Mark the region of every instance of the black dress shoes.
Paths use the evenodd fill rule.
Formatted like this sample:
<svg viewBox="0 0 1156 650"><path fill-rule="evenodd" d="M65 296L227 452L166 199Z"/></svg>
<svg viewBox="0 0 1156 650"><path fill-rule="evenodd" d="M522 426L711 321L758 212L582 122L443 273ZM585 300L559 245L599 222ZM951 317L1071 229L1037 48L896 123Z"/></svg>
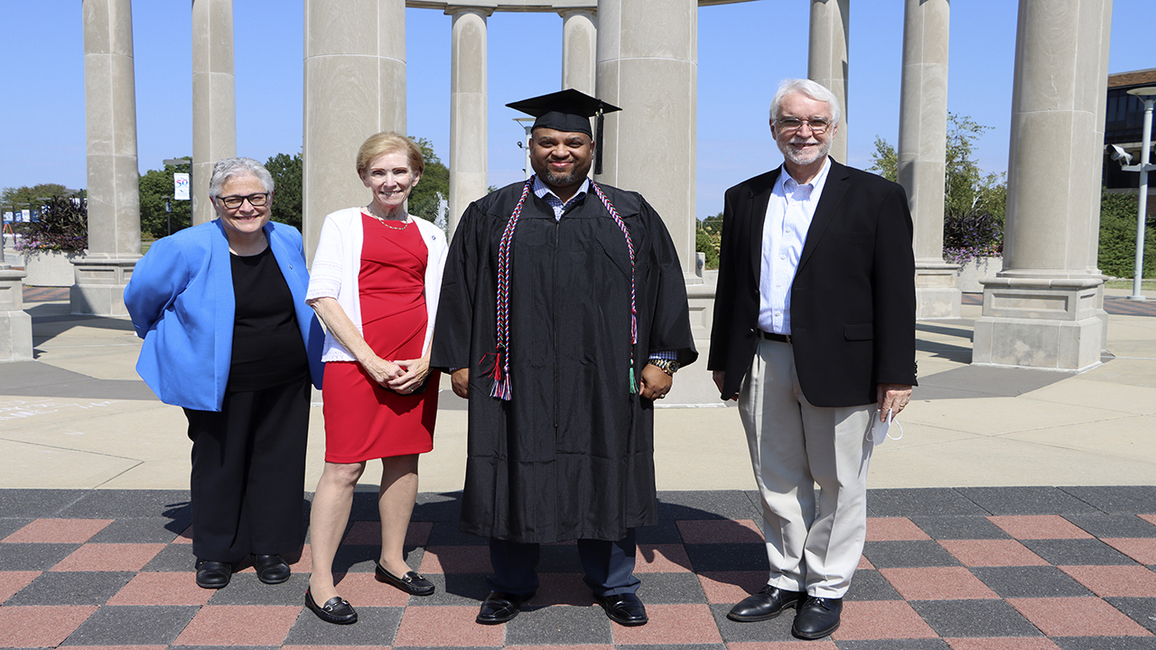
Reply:
<svg viewBox="0 0 1156 650"><path fill-rule="evenodd" d="M476 623L490 625L505 623L517 616L522 605L533 597L534 593L522 595L500 592L491 592L481 605L479 613L476 618Z"/></svg>
<svg viewBox="0 0 1156 650"><path fill-rule="evenodd" d="M415 571L409 571L400 577L394 575L381 566L380 562L375 562L375 576L377 581L390 584L409 594L419 596L429 596L435 592L435 585Z"/></svg>
<svg viewBox="0 0 1156 650"><path fill-rule="evenodd" d="M328 623L342 625L357 623L358 615L350 604L339 596L334 596L320 606L315 602L309 590L305 594L305 606L312 611L322 620Z"/></svg>
<svg viewBox="0 0 1156 650"><path fill-rule="evenodd" d="M734 606L727 615L729 619L740 622L754 622L772 619L781 614L784 609L796 607L805 596L803 592L788 591L766 584L759 592L746 598Z"/></svg>
<svg viewBox="0 0 1156 650"><path fill-rule="evenodd" d="M198 559L196 563L196 584L200 587L206 589L219 589L228 585L230 581L232 572L232 568L230 564L214 561Z"/></svg>
<svg viewBox="0 0 1156 650"><path fill-rule="evenodd" d="M278 584L283 583L288 580L291 574L291 569L287 562L279 555L272 555L264 554L254 556L253 565L259 579L262 583L269 584Z"/></svg>
<svg viewBox="0 0 1156 650"><path fill-rule="evenodd" d="M792 627L792 633L797 637L809 640L819 639L828 636L839 628L842 605L842 599L824 598L809 596L800 606Z"/></svg>
<svg viewBox="0 0 1156 650"><path fill-rule="evenodd" d="M646 624L648 620L644 605L635 594L627 593L607 596L594 596L594 600L604 609L609 619L623 626L638 626Z"/></svg>

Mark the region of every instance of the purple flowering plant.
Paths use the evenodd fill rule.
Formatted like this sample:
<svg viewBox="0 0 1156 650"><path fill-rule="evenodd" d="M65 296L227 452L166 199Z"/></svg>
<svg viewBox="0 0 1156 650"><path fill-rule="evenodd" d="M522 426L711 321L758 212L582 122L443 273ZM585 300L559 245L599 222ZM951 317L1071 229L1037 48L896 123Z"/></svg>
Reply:
<svg viewBox="0 0 1156 650"><path fill-rule="evenodd" d="M15 248L19 251L59 251L69 253L80 253L87 249L88 240L87 208L85 199L57 196L52 198L41 207L39 221L17 224L17 231L19 235Z"/></svg>

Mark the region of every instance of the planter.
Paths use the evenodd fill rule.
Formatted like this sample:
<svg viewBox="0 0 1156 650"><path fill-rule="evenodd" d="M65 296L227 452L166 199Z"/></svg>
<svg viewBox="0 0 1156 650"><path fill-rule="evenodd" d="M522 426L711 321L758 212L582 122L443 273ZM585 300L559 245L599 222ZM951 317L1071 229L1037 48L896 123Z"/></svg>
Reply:
<svg viewBox="0 0 1156 650"><path fill-rule="evenodd" d="M1002 270L1002 257L981 257L972 259L963 264L957 272L957 286L962 293L983 293L983 287L981 280L992 278Z"/></svg>
<svg viewBox="0 0 1156 650"><path fill-rule="evenodd" d="M71 287L75 282L75 271L71 260L77 257L83 257L83 254L54 251L36 250L38 251L27 251L23 253L26 276L23 284L30 286L55 287Z"/></svg>

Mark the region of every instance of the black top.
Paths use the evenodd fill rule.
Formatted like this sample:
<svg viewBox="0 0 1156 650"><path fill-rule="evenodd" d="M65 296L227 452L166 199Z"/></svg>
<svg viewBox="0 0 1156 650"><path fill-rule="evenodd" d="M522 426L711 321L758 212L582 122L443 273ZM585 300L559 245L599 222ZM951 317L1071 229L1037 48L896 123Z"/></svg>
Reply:
<svg viewBox="0 0 1156 650"><path fill-rule="evenodd" d="M309 371L305 347L297 324L292 295L270 247L258 254L244 257L231 253L231 269L236 307L234 320L232 360L227 390L231 392L260 390L298 380Z"/></svg>

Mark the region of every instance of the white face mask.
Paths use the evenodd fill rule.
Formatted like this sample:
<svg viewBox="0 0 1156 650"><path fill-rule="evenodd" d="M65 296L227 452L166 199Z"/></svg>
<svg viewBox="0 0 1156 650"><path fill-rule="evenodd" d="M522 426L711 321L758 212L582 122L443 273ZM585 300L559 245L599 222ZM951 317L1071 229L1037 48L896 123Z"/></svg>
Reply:
<svg viewBox="0 0 1156 650"><path fill-rule="evenodd" d="M886 439L900 440L903 436L902 426L897 422L893 421L893 411L888 410L886 421L880 421L878 417L873 417L873 425L866 435L867 439L872 442L877 446L881 445ZM899 430L899 436L894 436L890 435L889 428L893 423Z"/></svg>

